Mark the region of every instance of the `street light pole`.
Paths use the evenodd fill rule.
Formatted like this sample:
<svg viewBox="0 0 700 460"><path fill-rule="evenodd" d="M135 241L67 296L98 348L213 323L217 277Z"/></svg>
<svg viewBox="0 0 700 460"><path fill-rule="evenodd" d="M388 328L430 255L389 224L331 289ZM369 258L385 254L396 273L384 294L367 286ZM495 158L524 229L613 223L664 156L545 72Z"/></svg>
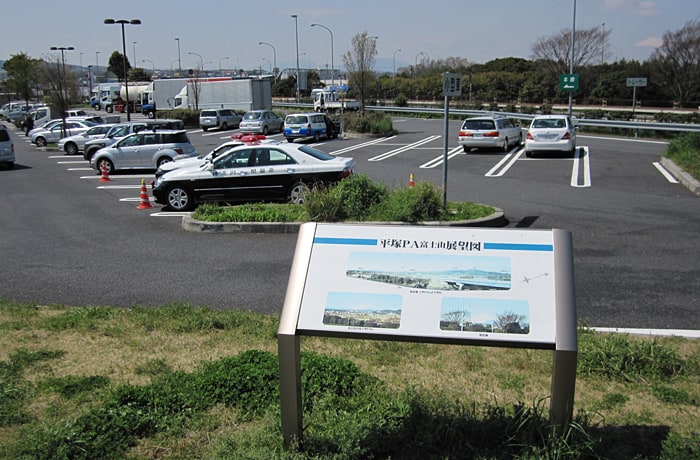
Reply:
<svg viewBox="0 0 700 460"><path fill-rule="evenodd" d="M313 27L317 26L325 29L329 32L331 40L331 73L332 77L331 82L332 87L335 83L335 78L334 80L335 75L334 66L334 42L333 33L330 28L327 27L321 24L315 23L313 23L309 26Z"/></svg>
<svg viewBox="0 0 700 460"><path fill-rule="evenodd" d="M136 47L137 41L133 41L133 59L134 63L138 62L136 58Z"/></svg>
<svg viewBox="0 0 700 460"><path fill-rule="evenodd" d="M123 68L125 88L126 103L125 108L127 116L127 121L131 121L129 103L128 83L127 66L125 31L124 27L125 24L138 25L142 24L140 19L130 19L132 20L120 19L117 20L109 18L104 20L104 24L110 25L117 24L121 25L122 40L123 50Z"/></svg>
<svg viewBox="0 0 700 460"><path fill-rule="evenodd" d="M141 62L146 62L150 63L152 67L153 75L155 74L155 65L153 61L146 59L142 59Z"/></svg>
<svg viewBox="0 0 700 460"><path fill-rule="evenodd" d="M188 55L194 55L199 57L200 61L200 70L203 71L203 59L201 55L197 53L193 52L188 52Z"/></svg>
<svg viewBox="0 0 700 460"><path fill-rule="evenodd" d="M401 49L396 49L393 54L393 73L394 79L396 76L396 71L395 60L396 54L397 52L401 52Z"/></svg>
<svg viewBox="0 0 700 460"><path fill-rule="evenodd" d="M294 14L290 16L295 19L295 27L296 49L296 102L299 103L300 99L300 84L299 61L299 55L298 32L298 14Z"/></svg>
<svg viewBox="0 0 700 460"><path fill-rule="evenodd" d="M573 75L574 71L575 42L575 34L576 12L576 0L573 0L573 19L571 41L571 54L570 69L570 74ZM572 118L573 106L573 91L569 91L568 115Z"/></svg>
<svg viewBox="0 0 700 460"><path fill-rule="evenodd" d="M65 128L66 102L66 95L65 66L65 57L64 52L74 50L75 48L71 46L67 47L56 47L54 46L49 49L55 51L60 50L61 53L62 69L60 78L61 82L61 92L60 96L61 102L62 108L61 106L62 119L63 121L61 130L62 132L62 137L65 133Z"/></svg>
<svg viewBox="0 0 700 460"><path fill-rule="evenodd" d="M267 62L269 64L270 70L270 74L272 74L272 63L269 59L265 58L262 58L262 60Z"/></svg>
<svg viewBox="0 0 700 460"><path fill-rule="evenodd" d="M224 57L222 57L219 61L219 72L220 76L223 76L222 67L221 62L226 59L227 60L230 58L227 56Z"/></svg>
<svg viewBox="0 0 700 460"><path fill-rule="evenodd" d="M178 66L179 70L178 77L182 77L181 57L180 50L180 39L179 37L175 37L176 42L177 40L178 54Z"/></svg>

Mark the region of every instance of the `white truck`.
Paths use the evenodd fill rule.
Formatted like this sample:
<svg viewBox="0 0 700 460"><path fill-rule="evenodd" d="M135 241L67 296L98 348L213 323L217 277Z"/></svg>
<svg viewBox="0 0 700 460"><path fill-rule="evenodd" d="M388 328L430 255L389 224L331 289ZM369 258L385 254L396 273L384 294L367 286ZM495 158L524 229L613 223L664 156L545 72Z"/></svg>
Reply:
<svg viewBox="0 0 700 460"><path fill-rule="evenodd" d="M118 105L122 105L121 111L126 111L122 106L126 104L127 96L127 86L121 83L117 92L114 88L107 97L101 98L100 105L106 112L111 113L116 110L120 111ZM149 88L150 84L141 82L139 83L128 83L128 99L131 113L141 111L141 104L142 98L141 94Z"/></svg>
<svg viewBox="0 0 700 460"><path fill-rule="evenodd" d="M325 112L338 113L345 111L360 110L360 102L356 100L346 98L347 86L341 86L339 87L332 87L329 89L313 89L311 95L315 112Z"/></svg>
<svg viewBox="0 0 700 460"><path fill-rule="evenodd" d="M272 86L270 78L261 79L232 79L221 81L206 81L206 79L190 79L187 83L175 97L172 105L172 109L192 109L196 110L222 108L245 112L252 110L272 110Z"/></svg>
<svg viewBox="0 0 700 460"><path fill-rule="evenodd" d="M174 78L172 79L158 79L151 82L148 88L141 93L141 110L143 114L150 118L154 118L156 110L169 110L174 109L175 99L191 79L189 78ZM200 78L199 81L203 83L218 81L230 81L231 77L212 77L210 78Z"/></svg>

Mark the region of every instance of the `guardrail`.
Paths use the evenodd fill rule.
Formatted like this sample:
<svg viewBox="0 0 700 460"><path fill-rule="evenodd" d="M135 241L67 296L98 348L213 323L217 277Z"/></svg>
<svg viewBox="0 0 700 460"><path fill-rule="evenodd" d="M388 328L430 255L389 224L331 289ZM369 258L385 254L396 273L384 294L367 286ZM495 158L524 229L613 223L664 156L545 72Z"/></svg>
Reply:
<svg viewBox="0 0 700 460"><path fill-rule="evenodd" d="M575 118L575 124L583 126L588 126L612 128L620 128L638 130L677 131L694 132L700 132L700 124L668 123L614 120L587 119ZM365 106L366 110L397 113L416 114L430 114L441 115L445 113L443 108L387 107L389 106ZM450 108L450 115L477 116L481 116L496 113L516 119L527 120L531 120L536 114L529 114L506 112L500 112L458 109L454 109ZM295 103L275 103L274 105L282 107L307 107L313 110L313 104Z"/></svg>

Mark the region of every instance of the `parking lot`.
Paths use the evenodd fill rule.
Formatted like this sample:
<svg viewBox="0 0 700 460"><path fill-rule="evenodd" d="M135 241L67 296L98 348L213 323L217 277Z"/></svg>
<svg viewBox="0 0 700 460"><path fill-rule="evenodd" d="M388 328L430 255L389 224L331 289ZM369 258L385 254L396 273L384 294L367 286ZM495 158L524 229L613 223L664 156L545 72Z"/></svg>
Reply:
<svg viewBox="0 0 700 460"><path fill-rule="evenodd" d="M696 233L700 225L699 200L658 164L665 142L580 135L575 157L545 156L528 159L516 145L508 151L462 151L456 140L459 122L450 123L450 138L445 149L442 120L394 119L398 135L381 137L349 136L312 145L334 155L354 157L359 171L391 187L408 185L409 176L442 184L445 151L448 159L447 191L449 201L475 201L503 208L512 228L563 228L573 232L578 315L583 323L596 326L680 329L700 329L700 321L694 311L700 286L696 256L698 252ZM114 174L106 184L82 157L38 149L26 142L22 134L13 130L17 156L15 171L0 171L0 191L11 198L0 203L4 239L0 247L14 263L0 268L0 275L7 281L0 290L0 296L21 301L128 306L133 304L158 305L175 301L215 307L277 311L281 308L295 241L295 235L200 235L181 229L181 214L166 211L154 203L151 209L139 209L142 180L148 183L154 178L153 172ZM229 139L235 131L191 129L187 133L200 154Z"/></svg>

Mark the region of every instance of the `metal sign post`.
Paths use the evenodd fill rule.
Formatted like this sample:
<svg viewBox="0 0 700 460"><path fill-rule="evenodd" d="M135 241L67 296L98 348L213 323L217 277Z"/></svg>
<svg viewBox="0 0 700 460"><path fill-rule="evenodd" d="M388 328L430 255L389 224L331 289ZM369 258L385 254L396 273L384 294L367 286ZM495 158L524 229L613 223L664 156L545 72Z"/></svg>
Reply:
<svg viewBox="0 0 700 460"><path fill-rule="evenodd" d="M449 131L449 96L461 96L461 74L447 72L443 74L444 113L443 155L443 182L442 186L443 190L443 207L447 208L447 179L448 157Z"/></svg>

